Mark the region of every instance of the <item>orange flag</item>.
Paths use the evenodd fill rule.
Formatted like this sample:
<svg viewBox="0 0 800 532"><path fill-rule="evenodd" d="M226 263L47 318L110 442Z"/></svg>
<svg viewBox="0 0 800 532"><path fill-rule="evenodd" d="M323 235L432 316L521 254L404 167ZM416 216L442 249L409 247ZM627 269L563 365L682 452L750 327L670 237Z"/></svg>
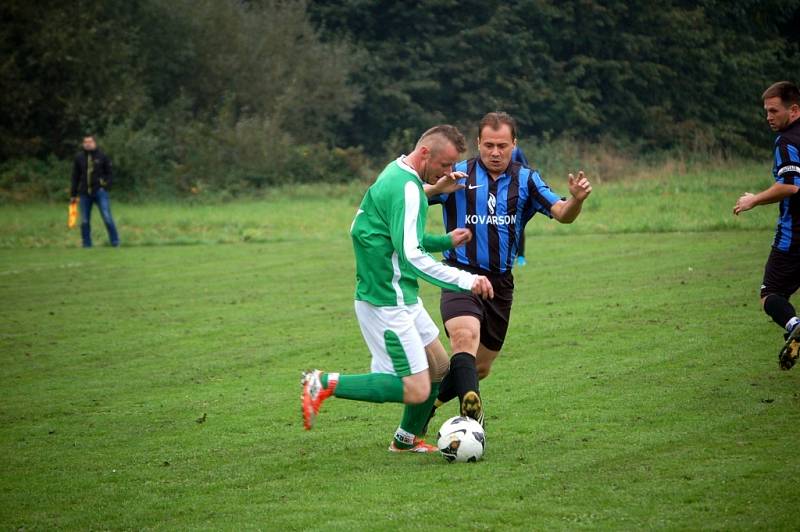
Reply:
<svg viewBox="0 0 800 532"><path fill-rule="evenodd" d="M78 206L76 200L71 200L69 205L67 226L70 229L74 228L76 225L78 214Z"/></svg>

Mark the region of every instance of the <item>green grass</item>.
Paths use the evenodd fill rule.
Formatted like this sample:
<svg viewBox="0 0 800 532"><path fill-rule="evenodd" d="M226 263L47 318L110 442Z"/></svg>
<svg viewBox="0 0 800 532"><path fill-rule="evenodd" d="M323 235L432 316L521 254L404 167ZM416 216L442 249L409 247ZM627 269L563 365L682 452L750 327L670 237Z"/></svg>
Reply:
<svg viewBox="0 0 800 532"><path fill-rule="evenodd" d="M777 370L780 332L758 308L757 293L772 234L774 208L757 210L720 228L742 186L724 186L725 174L700 176L713 189L707 194L688 177L602 185L575 226L553 229L555 222L536 218L528 245L536 265L516 271L516 302L508 341L489 379L482 384L488 416L486 457L479 464L448 464L437 456L395 456L385 451L402 407L330 400L312 432L303 432L299 414L299 370L314 366L348 372L366 372L370 363L352 311L353 263L347 230L357 187L333 191L328 198L277 193L268 202L211 206L118 206L121 235L127 248L75 249L76 233L53 237L46 206L3 208L0 259L2 398L0 402L0 526L4 529L331 529L699 529L796 529L800 521L791 503L800 469L794 452L800 418L800 373ZM240 242L227 245L155 246L187 233L186 242ZM438 322L438 293L426 285L421 296ZM258 236L244 243L232 227L256 229ZM309 205L320 211L315 224L300 215ZM21 236L7 228L9 219L20 220ZM133 240L135 221L141 223L141 241ZM436 421L456 412L452 404Z"/></svg>
<svg viewBox="0 0 800 532"><path fill-rule="evenodd" d="M234 243L269 243L310 238L327 239L330 234L347 230L366 186L363 182L337 186L332 185L287 187L274 190L262 201L215 204L160 203L152 204L124 204L112 200L112 210L125 246ZM567 226L551 223L533 223L527 229L530 235L561 234L565 235L643 232L766 230L775 227L775 208L759 209L740 217L730 215L736 200L744 191L758 191L772 184L768 166L749 163L732 167L700 170L674 175L656 169L652 178L595 183L591 201L587 202L581 223ZM8 205L0 208L0 248L35 247L77 247L80 243L79 229L66 230L67 203L61 204ZM107 239L97 210L93 214L93 237L101 245ZM544 175L556 193L567 194L566 178ZM438 216L432 216L431 228L439 231Z"/></svg>

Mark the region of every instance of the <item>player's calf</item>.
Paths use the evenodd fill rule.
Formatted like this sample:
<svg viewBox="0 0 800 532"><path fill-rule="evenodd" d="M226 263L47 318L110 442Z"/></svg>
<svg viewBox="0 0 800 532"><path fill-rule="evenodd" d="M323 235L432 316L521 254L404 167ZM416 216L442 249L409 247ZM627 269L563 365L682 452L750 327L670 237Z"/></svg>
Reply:
<svg viewBox="0 0 800 532"><path fill-rule="evenodd" d="M403 402L407 404L421 404L427 400L431 391L431 384L428 371L425 371L402 378L403 386Z"/></svg>

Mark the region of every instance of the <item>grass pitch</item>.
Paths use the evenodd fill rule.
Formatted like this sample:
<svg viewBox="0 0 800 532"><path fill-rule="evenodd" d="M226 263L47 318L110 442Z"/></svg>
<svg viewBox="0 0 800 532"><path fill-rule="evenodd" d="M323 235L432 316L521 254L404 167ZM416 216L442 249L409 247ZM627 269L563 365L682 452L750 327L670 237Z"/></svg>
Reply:
<svg viewBox="0 0 800 532"><path fill-rule="evenodd" d="M477 464L448 464L437 456L396 456L385 451L403 407L332 400L326 403L314 431L303 432L298 401L300 370L311 367L350 372L366 372L370 363L352 309L353 263L347 231L355 200L350 190L328 199L295 197L281 202L190 208L118 206L118 218L142 221L141 242L134 240L131 225L118 220L125 248L74 249L76 235L52 237L45 206L4 208L0 219L31 219L27 235L5 230L0 258L2 397L0 404L0 526L5 529L450 529L796 529L800 522L791 502L800 472L795 452L800 416L800 369L782 373L776 366L781 333L758 308L757 293L770 242L773 207L741 221L727 218L738 190L716 190L719 205L711 206L683 177L638 187L684 187L696 207L674 210L656 193L627 219L615 205L636 200L631 183L596 188L597 203L572 227L545 228L555 223L537 217L529 234L529 266L517 270L515 304L509 338L491 376L481 384L488 414L486 459ZM185 235L206 223L205 245L163 246L185 218ZM224 245L228 225L239 215L253 221L255 238ZM324 221L296 227L292 215L317 208ZM426 285L421 296L438 322L438 293ZM450 404L433 425L456 413Z"/></svg>

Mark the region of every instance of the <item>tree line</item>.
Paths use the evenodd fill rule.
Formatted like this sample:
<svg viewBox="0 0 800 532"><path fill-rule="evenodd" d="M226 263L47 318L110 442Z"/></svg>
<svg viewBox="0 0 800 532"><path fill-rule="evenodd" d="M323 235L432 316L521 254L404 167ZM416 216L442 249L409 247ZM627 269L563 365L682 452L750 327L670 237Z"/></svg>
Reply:
<svg viewBox="0 0 800 532"><path fill-rule="evenodd" d="M796 79L800 56L800 1L706 0L563 1L423 0L401 2L357 0L79 0L75 2L6 0L0 7L0 40L2 47L0 106L0 185L5 197L56 196L62 191L69 162L83 133L94 132L114 160L122 191L131 195L216 193L239 194L285 182L351 179L389 155L408 150L420 131L439 121L458 124L472 137L475 122L488 110L505 109L519 120L521 133L530 143L566 138L630 148L634 153L664 150L716 151L745 158L763 152L769 141L758 96L773 80Z"/></svg>

